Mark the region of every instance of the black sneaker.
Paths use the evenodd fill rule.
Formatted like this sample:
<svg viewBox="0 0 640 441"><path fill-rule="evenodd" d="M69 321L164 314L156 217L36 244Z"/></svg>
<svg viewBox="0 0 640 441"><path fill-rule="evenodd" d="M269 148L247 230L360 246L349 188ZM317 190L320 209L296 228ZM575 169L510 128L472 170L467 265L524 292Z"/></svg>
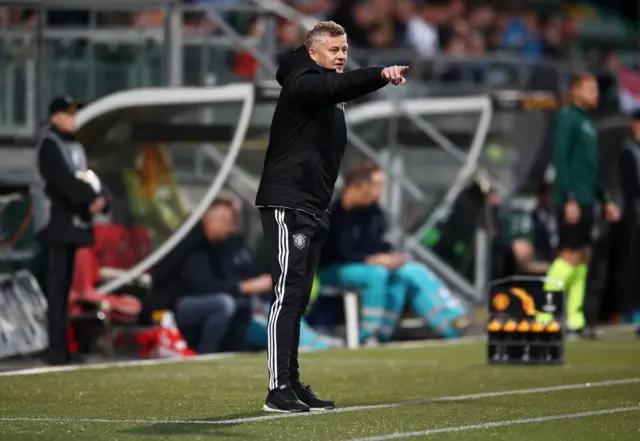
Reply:
<svg viewBox="0 0 640 441"><path fill-rule="evenodd" d="M281 412L285 413L306 412L310 410L309 406L299 399L291 386L287 385L282 385L275 389L270 391L263 406L263 410L269 412Z"/></svg>
<svg viewBox="0 0 640 441"><path fill-rule="evenodd" d="M310 387L299 382L295 383L294 381L293 385L293 389L298 398L304 403L309 406L310 410L330 410L335 408L335 404L333 401L325 400L318 398L312 391Z"/></svg>

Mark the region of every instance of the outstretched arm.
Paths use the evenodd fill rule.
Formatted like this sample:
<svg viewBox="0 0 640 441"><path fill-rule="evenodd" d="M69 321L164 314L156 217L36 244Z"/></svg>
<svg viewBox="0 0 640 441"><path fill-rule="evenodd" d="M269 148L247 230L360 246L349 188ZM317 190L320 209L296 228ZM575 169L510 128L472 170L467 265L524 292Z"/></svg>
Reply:
<svg viewBox="0 0 640 441"><path fill-rule="evenodd" d="M369 67L342 73L334 73L324 74L319 71L311 69L301 71L291 79L290 86L292 97L301 103L324 105L329 105L352 100L373 92L383 87L390 82L397 84L405 81L401 74L407 67L394 66L390 68L376 67Z"/></svg>

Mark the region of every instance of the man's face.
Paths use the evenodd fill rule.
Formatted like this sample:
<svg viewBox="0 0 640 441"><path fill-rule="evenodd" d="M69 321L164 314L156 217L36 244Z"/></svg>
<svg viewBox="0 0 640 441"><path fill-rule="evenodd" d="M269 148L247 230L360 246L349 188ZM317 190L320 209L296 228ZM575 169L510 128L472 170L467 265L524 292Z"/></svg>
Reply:
<svg viewBox="0 0 640 441"><path fill-rule="evenodd" d="M597 82L593 78L589 78L584 80L577 85L575 90L576 98L582 102L586 108L593 108L597 107L599 98L599 94Z"/></svg>
<svg viewBox="0 0 640 441"><path fill-rule="evenodd" d="M347 60L347 53L348 47L346 35L342 35L336 37L326 36L318 43L313 47L309 49L309 54L312 59L326 69L334 69L340 73L344 72Z"/></svg>
<svg viewBox="0 0 640 441"><path fill-rule="evenodd" d="M62 131L69 133L75 133L77 128L76 123L76 116L75 112L59 112L52 115L51 120L54 126L55 126Z"/></svg>
<svg viewBox="0 0 640 441"><path fill-rule="evenodd" d="M349 187L351 196L352 202L356 207L363 207L369 205L371 202L371 189L370 191L371 184L365 181L361 181L363 182L354 183Z"/></svg>
<svg viewBox="0 0 640 441"><path fill-rule="evenodd" d="M386 182L386 175L381 169L372 173L371 177L370 190L370 195L372 203L379 203L382 197Z"/></svg>
<svg viewBox="0 0 640 441"><path fill-rule="evenodd" d="M206 237L211 241L219 241L227 239L235 232L236 226L235 217L233 211L229 206L224 205L220 205L209 210L202 219L204 229Z"/></svg>

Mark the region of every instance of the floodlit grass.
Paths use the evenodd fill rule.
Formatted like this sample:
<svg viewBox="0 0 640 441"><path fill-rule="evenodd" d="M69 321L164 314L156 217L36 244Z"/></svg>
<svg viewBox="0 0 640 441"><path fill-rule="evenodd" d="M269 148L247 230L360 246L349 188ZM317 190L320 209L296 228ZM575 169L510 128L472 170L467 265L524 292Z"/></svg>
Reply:
<svg viewBox="0 0 640 441"><path fill-rule="evenodd" d="M32 375L0 377L0 440L14 441L103 440L161 440L258 439L317 440L392 439L386 435L405 434L405 439L467 440L510 439L521 441L579 440L584 441L636 441L640 439L640 409L632 409L640 404L640 341L630 334L609 334L599 341L577 341L567 343L566 365L554 367L490 366L486 364L484 344L479 342L411 348L385 348L303 354L301 362L303 380L311 383L318 394L337 400L337 411L302 416L286 417L262 412L267 383L266 355L242 355L210 361L190 361L149 366L119 367ZM619 413L575 415L611 409L623 409ZM526 421L537 417L550 417L545 422ZM376 407L372 405L393 403L398 405ZM556 419L559 415L574 415L567 419Z"/></svg>

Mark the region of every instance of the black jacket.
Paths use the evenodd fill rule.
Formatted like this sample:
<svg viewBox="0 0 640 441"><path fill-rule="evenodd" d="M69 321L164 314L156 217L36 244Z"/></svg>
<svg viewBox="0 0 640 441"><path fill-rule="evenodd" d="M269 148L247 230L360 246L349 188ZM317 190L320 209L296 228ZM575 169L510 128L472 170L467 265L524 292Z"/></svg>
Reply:
<svg viewBox="0 0 640 441"><path fill-rule="evenodd" d="M51 128L50 132L51 136L45 136L39 147L37 157L37 169L41 182L33 190L35 208L43 218L43 226L38 232L38 238L42 243L70 244L80 246L90 246L94 244L92 215L89 211L89 207L99 196L89 184L77 178L71 165L65 157L68 152L62 151L77 142L74 135ZM100 195L104 196L109 206L111 195L102 182L103 191Z"/></svg>
<svg viewBox="0 0 640 441"><path fill-rule="evenodd" d="M147 306L152 310L166 309L173 310L178 300L183 297L226 293L233 295L240 295L239 286L241 282L257 275L251 255L244 245L242 237L234 237L225 241L211 242L206 238L202 227L199 222L185 238L185 239L155 265L152 271L153 286L148 299Z"/></svg>
<svg viewBox="0 0 640 441"><path fill-rule="evenodd" d="M324 244L321 259L320 266L358 262L363 262L368 256L391 251L392 247L383 239L386 232L386 222L383 212L377 205L349 210L343 208L341 200L337 200L331 207L330 228L330 233Z"/></svg>
<svg viewBox="0 0 640 441"><path fill-rule="evenodd" d="M344 103L379 89L388 83L381 77L382 67L369 67L340 74L321 67L310 58L303 45L283 59L275 78L282 87L272 122L269 142L256 203L257 207L280 206L304 210L316 214L328 210L346 145L346 128L344 114Z"/></svg>
<svg viewBox="0 0 640 441"><path fill-rule="evenodd" d="M365 231L367 235L366 248L368 255L372 255L382 253L387 253L393 251L392 245L385 239L388 231L388 224L386 216L381 207L377 204L372 204L371 206L362 209L364 213Z"/></svg>
<svg viewBox="0 0 640 441"><path fill-rule="evenodd" d="M623 198L623 221L635 225L637 221L640 198L640 174L638 168L638 160L636 156L640 150L640 143L631 139L627 139L619 156L619 164L620 186Z"/></svg>

